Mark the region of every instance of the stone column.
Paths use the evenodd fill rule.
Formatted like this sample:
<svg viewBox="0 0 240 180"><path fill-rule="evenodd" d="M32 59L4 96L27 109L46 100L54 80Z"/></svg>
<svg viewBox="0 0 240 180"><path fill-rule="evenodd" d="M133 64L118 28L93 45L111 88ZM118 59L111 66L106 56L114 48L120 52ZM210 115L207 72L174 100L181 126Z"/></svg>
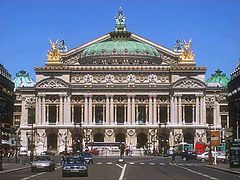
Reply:
<svg viewBox="0 0 240 180"><path fill-rule="evenodd" d="M56 105L56 124L60 123L59 122L59 105Z"/></svg>
<svg viewBox="0 0 240 180"><path fill-rule="evenodd" d="M216 108L217 118L216 116L217 120L216 118L217 124L215 125L220 126L221 126L221 121L220 110L220 106L218 101L216 101Z"/></svg>
<svg viewBox="0 0 240 180"><path fill-rule="evenodd" d="M200 96L196 95L196 124L199 124L199 97Z"/></svg>
<svg viewBox="0 0 240 180"><path fill-rule="evenodd" d="M152 102L152 95L150 95L149 98L149 123L151 124L153 123L152 119L153 121L152 114L153 116Z"/></svg>
<svg viewBox="0 0 240 180"><path fill-rule="evenodd" d="M60 106L59 111L59 120L60 124L63 124L63 97L61 94L59 97L60 99L60 101L59 108Z"/></svg>
<svg viewBox="0 0 240 180"><path fill-rule="evenodd" d="M105 112L106 107L107 106L103 105L103 124L105 124L106 123Z"/></svg>
<svg viewBox="0 0 240 180"><path fill-rule="evenodd" d="M131 124L134 124L136 120L135 115L135 99L133 95L132 97L132 120Z"/></svg>
<svg viewBox="0 0 240 180"><path fill-rule="evenodd" d="M174 98L175 97L171 96L170 105L170 112L171 124L172 124L176 123L174 121Z"/></svg>
<svg viewBox="0 0 240 180"><path fill-rule="evenodd" d="M131 124L131 96L130 95L126 96L128 97L128 101L127 110L127 124Z"/></svg>
<svg viewBox="0 0 240 180"><path fill-rule="evenodd" d="M153 98L153 124L156 124L157 120L157 104L156 97L158 96L154 95Z"/></svg>
<svg viewBox="0 0 240 180"><path fill-rule="evenodd" d="M42 123L43 121L45 125L46 122L46 105L45 100L45 96L46 95L42 96Z"/></svg>
<svg viewBox="0 0 240 180"><path fill-rule="evenodd" d="M88 96L87 95L83 96L85 97L84 110L84 124L88 124Z"/></svg>
<svg viewBox="0 0 240 180"><path fill-rule="evenodd" d="M42 101L41 96L38 96L38 108L39 106L38 115L38 120L39 124L43 124L42 119Z"/></svg>
<svg viewBox="0 0 240 180"><path fill-rule="evenodd" d="M84 110L84 105L81 105L81 121L80 121L83 125L84 116L84 112L83 114Z"/></svg>
<svg viewBox="0 0 240 180"><path fill-rule="evenodd" d="M195 107L196 106L192 105L192 110L193 116L192 123L196 123L195 120Z"/></svg>
<svg viewBox="0 0 240 180"><path fill-rule="evenodd" d="M96 110L95 105L93 105L93 124L96 124L96 118L95 120L96 116L95 118Z"/></svg>
<svg viewBox="0 0 240 180"><path fill-rule="evenodd" d="M117 105L114 105L114 124L117 124Z"/></svg>
<svg viewBox="0 0 240 180"><path fill-rule="evenodd" d="M110 124L113 124L114 122L114 109L113 96L111 96L110 99Z"/></svg>
<svg viewBox="0 0 240 180"><path fill-rule="evenodd" d="M146 109L145 108L146 116L146 124L149 124L149 118L148 109L149 109L148 105L145 105Z"/></svg>
<svg viewBox="0 0 240 180"><path fill-rule="evenodd" d="M159 125L161 117L160 112L160 105L157 105L157 122Z"/></svg>
<svg viewBox="0 0 240 180"><path fill-rule="evenodd" d="M200 96L200 103L199 116L199 124L203 124L203 96Z"/></svg>
<svg viewBox="0 0 240 180"><path fill-rule="evenodd" d="M36 121L35 120L36 124L39 124L39 102L38 104L39 99L38 96L34 97L36 98L35 113L35 117Z"/></svg>
<svg viewBox="0 0 240 180"><path fill-rule="evenodd" d="M109 96L106 96L106 124L110 124L110 120L109 122L110 118L109 105Z"/></svg>
<svg viewBox="0 0 240 180"><path fill-rule="evenodd" d="M89 124L92 124L92 96L89 96L89 115L88 113L89 119Z"/></svg>
<svg viewBox="0 0 240 180"><path fill-rule="evenodd" d="M178 110L177 105L177 96L174 96L174 113L173 111L174 115L174 120L175 124L178 124L177 119L178 119L177 116L177 108Z"/></svg>
<svg viewBox="0 0 240 180"><path fill-rule="evenodd" d="M183 110L183 119L182 123L185 124L185 105L182 106Z"/></svg>
<svg viewBox="0 0 240 180"><path fill-rule="evenodd" d="M136 106L136 117L135 122L132 123L134 124L138 124L139 120L138 114L139 116L138 111L139 111L138 108L138 103Z"/></svg>
<svg viewBox="0 0 240 180"><path fill-rule="evenodd" d="M182 124L182 105L181 94L178 98L179 103L179 107L178 111L179 117L178 115L179 119L179 124Z"/></svg>
<svg viewBox="0 0 240 180"><path fill-rule="evenodd" d="M63 117L62 124L66 124L66 118L67 118L66 114L67 106L66 108L67 104L66 96L63 96Z"/></svg>
<svg viewBox="0 0 240 180"><path fill-rule="evenodd" d="M170 122L170 105L167 105L167 124L171 123Z"/></svg>
<svg viewBox="0 0 240 180"><path fill-rule="evenodd" d="M74 124L76 122L73 120L77 118L74 118L74 105L72 105L71 108L71 124Z"/></svg>
<svg viewBox="0 0 240 180"><path fill-rule="evenodd" d="M203 97L203 124L206 124L206 99L207 98Z"/></svg>
<svg viewBox="0 0 240 180"><path fill-rule="evenodd" d="M70 124L71 116L71 96L69 96L71 95L67 96L66 101L66 111L65 114L66 112L66 117L65 122L66 124Z"/></svg>
<svg viewBox="0 0 240 180"><path fill-rule="evenodd" d="M46 110L47 108L46 112L47 111L46 119L46 123L44 120L44 124L49 124L49 105L46 105Z"/></svg>
<svg viewBox="0 0 240 180"><path fill-rule="evenodd" d="M128 123L127 122L127 105L124 105L124 124Z"/></svg>

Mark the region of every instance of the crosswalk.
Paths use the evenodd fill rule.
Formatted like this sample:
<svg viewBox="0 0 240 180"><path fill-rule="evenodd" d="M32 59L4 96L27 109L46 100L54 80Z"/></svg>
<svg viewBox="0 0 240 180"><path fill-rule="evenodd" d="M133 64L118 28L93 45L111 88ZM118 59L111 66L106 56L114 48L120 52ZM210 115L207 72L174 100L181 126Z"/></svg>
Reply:
<svg viewBox="0 0 240 180"><path fill-rule="evenodd" d="M157 166L168 166L172 164L167 163L159 162L161 163L153 162L146 162L148 163L144 162L127 162L124 164L133 165L142 165ZM204 166L200 163L177 163L174 165L181 166ZM98 162L94 164L99 165L115 165L119 163L114 162Z"/></svg>

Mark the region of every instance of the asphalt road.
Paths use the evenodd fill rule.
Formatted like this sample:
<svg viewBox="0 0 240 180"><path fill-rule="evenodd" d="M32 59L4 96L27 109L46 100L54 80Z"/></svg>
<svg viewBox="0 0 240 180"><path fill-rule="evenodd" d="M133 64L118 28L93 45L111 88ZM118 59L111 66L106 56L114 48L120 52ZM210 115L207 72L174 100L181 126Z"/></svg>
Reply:
<svg viewBox="0 0 240 180"><path fill-rule="evenodd" d="M170 160L169 158L155 157L124 157L124 162L119 162L117 157L94 157L94 165L89 165L89 177L62 177L62 173L61 166L58 166L54 172L37 172L31 173L30 168L21 170L13 173L9 173L0 175L0 180L26 180L30 179L39 180L72 179L100 180L153 180L157 179L166 180L204 180L208 179L219 180L234 180L240 179L240 176L221 171L208 168L204 166L201 162L194 160L187 161L185 162L177 158L177 162L174 166L169 164Z"/></svg>

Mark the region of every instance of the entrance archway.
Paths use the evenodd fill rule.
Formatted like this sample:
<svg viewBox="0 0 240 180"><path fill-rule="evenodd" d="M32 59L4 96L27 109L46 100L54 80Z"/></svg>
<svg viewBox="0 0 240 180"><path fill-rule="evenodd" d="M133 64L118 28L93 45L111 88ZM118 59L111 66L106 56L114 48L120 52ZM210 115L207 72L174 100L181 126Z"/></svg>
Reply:
<svg viewBox="0 0 240 180"><path fill-rule="evenodd" d="M148 139L146 134L144 133L139 133L137 136L137 148L141 148L142 147L147 146Z"/></svg>
<svg viewBox="0 0 240 180"><path fill-rule="evenodd" d="M116 136L115 142L125 142L125 134L121 133L118 133Z"/></svg>
<svg viewBox="0 0 240 180"><path fill-rule="evenodd" d="M94 136L94 142L104 142L104 137L102 133L96 133Z"/></svg>
<svg viewBox="0 0 240 180"><path fill-rule="evenodd" d="M184 135L184 141L190 144L194 144L194 137L191 133L187 133L185 134Z"/></svg>
<svg viewBox="0 0 240 180"><path fill-rule="evenodd" d="M57 150L57 134L53 133L52 133L48 135L47 140L47 150Z"/></svg>

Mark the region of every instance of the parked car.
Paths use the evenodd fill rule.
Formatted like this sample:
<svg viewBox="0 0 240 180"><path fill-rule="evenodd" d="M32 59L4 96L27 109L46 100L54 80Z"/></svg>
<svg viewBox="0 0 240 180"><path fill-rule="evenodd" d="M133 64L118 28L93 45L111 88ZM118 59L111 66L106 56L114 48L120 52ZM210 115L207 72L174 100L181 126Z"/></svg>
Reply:
<svg viewBox="0 0 240 180"><path fill-rule="evenodd" d="M92 155L94 155L98 156L99 154L99 150L96 148L92 149L89 151Z"/></svg>
<svg viewBox="0 0 240 180"><path fill-rule="evenodd" d="M43 155L47 155L54 156L56 154L54 152L50 151L44 151L40 154Z"/></svg>
<svg viewBox="0 0 240 180"><path fill-rule="evenodd" d="M36 156L33 160L33 162L31 164L31 170L32 172L39 171L54 171L55 169L55 161L48 155L39 155L41 156Z"/></svg>
<svg viewBox="0 0 240 180"><path fill-rule="evenodd" d="M197 159L203 161L201 162L205 162L209 160L209 152L205 152L201 154L199 154L197 155ZM215 158L213 157L217 156L218 153L217 153L213 151L212 152L212 157Z"/></svg>
<svg viewBox="0 0 240 180"><path fill-rule="evenodd" d="M89 152L82 152L81 151L80 156L84 158L85 161L89 164L93 164L93 157L91 153Z"/></svg>
<svg viewBox="0 0 240 180"><path fill-rule="evenodd" d="M190 159L192 159L196 160L197 158L197 154L195 152L191 151L183 151L181 154L181 156L182 160L186 161Z"/></svg>
<svg viewBox="0 0 240 180"><path fill-rule="evenodd" d="M62 177L69 176L76 176L74 175L81 176L88 176L88 167L86 162L83 157L79 156L69 156L68 158L67 156L63 162L62 169Z"/></svg>
<svg viewBox="0 0 240 180"><path fill-rule="evenodd" d="M72 152L68 151L66 151L66 150L59 153L61 155L67 156L72 154Z"/></svg>

